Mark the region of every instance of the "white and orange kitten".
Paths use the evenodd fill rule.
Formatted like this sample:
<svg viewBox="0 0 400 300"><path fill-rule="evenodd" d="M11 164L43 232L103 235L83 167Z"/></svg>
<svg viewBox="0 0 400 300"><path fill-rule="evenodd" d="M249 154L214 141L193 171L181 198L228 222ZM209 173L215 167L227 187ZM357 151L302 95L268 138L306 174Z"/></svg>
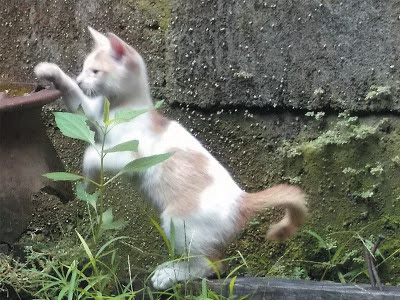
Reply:
<svg viewBox="0 0 400 300"><path fill-rule="evenodd" d="M240 231L257 212L266 208L278 206L286 209L286 213L282 220L270 228L268 237L272 239L281 239L291 236L302 223L306 215L305 196L298 187L282 184L257 193L247 193L238 186L224 167L202 146L200 142L178 123L167 119L154 110L150 93L145 63L139 53L116 36L110 33L106 36L89 27L90 32L95 42L95 47L85 60L82 72L75 81L65 74L57 65L50 63L40 63L34 68L37 77L51 81L63 94L63 99L68 109L73 112L81 105L89 117L101 123L103 119L104 100L106 96L111 103L110 119L119 108L146 109L150 111L126 123L117 125L107 136L106 148L131 140L139 140L139 149L138 153L130 152L109 153L105 158L104 167L106 171L116 173L135 158L170 152L176 152L169 159L131 178L137 182L144 194L160 212L163 230L169 237L171 220L175 228L175 241L177 253L188 253L190 258L183 261L164 263L157 268L152 278L152 285L158 289L164 289L179 281L212 275L214 270L206 259L215 262L221 261L224 246L235 238ZM84 154L83 167L86 177L97 179L100 167L100 157L93 146L89 146Z"/></svg>

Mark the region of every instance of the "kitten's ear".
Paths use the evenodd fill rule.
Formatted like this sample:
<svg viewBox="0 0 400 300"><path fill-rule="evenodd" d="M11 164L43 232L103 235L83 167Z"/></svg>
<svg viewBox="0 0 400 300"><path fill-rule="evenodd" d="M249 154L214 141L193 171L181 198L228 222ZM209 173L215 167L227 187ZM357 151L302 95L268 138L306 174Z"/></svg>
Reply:
<svg viewBox="0 0 400 300"><path fill-rule="evenodd" d="M110 43L111 47L112 53L115 59L119 60L124 56L127 54L127 46L124 41L123 41L118 37L112 33L108 33L107 35L109 43Z"/></svg>
<svg viewBox="0 0 400 300"><path fill-rule="evenodd" d="M88 29L95 43L96 47L106 46L108 45L108 41L107 37L96 30L89 26L88 25Z"/></svg>
<svg viewBox="0 0 400 300"><path fill-rule="evenodd" d="M132 47L131 47L118 37L112 33L108 33L107 35L109 42L111 46L111 54L116 60L121 62L127 67L132 70L136 69L140 63L139 64L140 56Z"/></svg>

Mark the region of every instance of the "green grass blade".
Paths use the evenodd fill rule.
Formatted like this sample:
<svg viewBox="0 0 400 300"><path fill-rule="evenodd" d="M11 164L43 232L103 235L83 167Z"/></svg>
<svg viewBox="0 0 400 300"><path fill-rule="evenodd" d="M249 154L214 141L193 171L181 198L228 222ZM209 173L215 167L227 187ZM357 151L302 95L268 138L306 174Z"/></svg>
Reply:
<svg viewBox="0 0 400 300"><path fill-rule="evenodd" d="M170 258L173 259L175 258L176 250L176 233L174 223L172 219L171 218L170 225L170 240L171 250L169 254L170 254Z"/></svg>
<svg viewBox="0 0 400 300"><path fill-rule="evenodd" d="M79 233L77 230L75 230L83 246L86 253L89 258L90 262L91 262L96 273L97 273L96 261L93 255L86 242L83 238Z"/></svg>
<svg viewBox="0 0 400 300"><path fill-rule="evenodd" d="M324 239L319 235L313 231L309 230L304 231L306 232L318 240L320 244L323 248L328 250L328 245Z"/></svg>
<svg viewBox="0 0 400 300"><path fill-rule="evenodd" d="M167 246L169 253L171 253L171 245L165 233L161 227L154 219L150 217L150 219L153 224L156 228L159 233L162 237L166 246Z"/></svg>
<svg viewBox="0 0 400 300"><path fill-rule="evenodd" d="M344 275L339 271L337 272L340 282L344 284L346 283L346 281Z"/></svg>
<svg viewBox="0 0 400 300"><path fill-rule="evenodd" d="M73 271L72 270L72 275L70 280L68 294L68 300L73 300L74 293L76 285L77 271L76 266L75 264ZM73 262L76 264L76 261Z"/></svg>
<svg viewBox="0 0 400 300"><path fill-rule="evenodd" d="M87 255L91 261L94 260L94 257L86 242L83 238L79 233L77 230L76 232L82 244Z"/></svg>
<svg viewBox="0 0 400 300"><path fill-rule="evenodd" d="M339 257L341 253L344 249L344 245L343 245L339 247L336 251L334 255L331 260L331 264L335 264Z"/></svg>
<svg viewBox="0 0 400 300"><path fill-rule="evenodd" d="M234 274L245 265L242 264L238 266L231 271L226 277L227 279L229 278Z"/></svg>
<svg viewBox="0 0 400 300"><path fill-rule="evenodd" d="M219 270L215 263L207 258L204 258L206 261L212 268L217 276L218 280L221 280L221 278Z"/></svg>
<svg viewBox="0 0 400 300"><path fill-rule="evenodd" d="M248 268L248 265L245 259L241 253L242 252L238 251L237 252L241 259L244 265Z"/></svg>
<svg viewBox="0 0 400 300"><path fill-rule="evenodd" d="M58 295L57 300L62 300L64 296L68 290L69 286L68 285L63 287Z"/></svg>
<svg viewBox="0 0 400 300"><path fill-rule="evenodd" d="M49 289L60 285L61 282L54 282L50 283L44 286L38 291L34 294L36 295L40 295L43 292L49 290ZM38 283L40 283L39 281Z"/></svg>
<svg viewBox="0 0 400 300"><path fill-rule="evenodd" d="M117 237L110 240L101 247L96 254L96 257L99 257L105 249L106 248L111 244L119 240L124 239L129 239L129 237L127 236L119 236L121 237Z"/></svg>
<svg viewBox="0 0 400 300"><path fill-rule="evenodd" d="M233 277L229 284L229 297L232 298L233 298L234 292L234 285L237 278L237 276Z"/></svg>
<svg viewBox="0 0 400 300"><path fill-rule="evenodd" d="M204 278L202 280L202 293L201 293L203 297L207 298L207 280L208 279Z"/></svg>

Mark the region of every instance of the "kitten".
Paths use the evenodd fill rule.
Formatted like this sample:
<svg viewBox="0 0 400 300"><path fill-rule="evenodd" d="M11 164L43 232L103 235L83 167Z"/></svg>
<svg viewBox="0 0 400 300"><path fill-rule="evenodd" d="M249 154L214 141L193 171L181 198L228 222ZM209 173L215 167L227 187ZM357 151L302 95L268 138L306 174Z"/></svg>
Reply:
<svg viewBox="0 0 400 300"><path fill-rule="evenodd" d="M179 281L212 275L214 271L206 259L216 262L222 259L221 249L232 240L256 213L266 208L278 206L286 209L286 213L282 220L270 228L268 235L269 239L281 239L291 236L302 223L306 215L306 204L305 195L298 187L282 184L257 193L246 193L234 181L226 169L203 147L200 142L179 124L164 117L154 110L150 93L145 63L137 51L113 34L104 35L89 27L90 32L95 42L95 47L85 60L82 71L75 81L65 74L57 65L50 63L39 63L35 68L36 77L51 81L63 94L63 99L69 111L75 112L81 104L89 118L102 122L104 100L106 96L111 103L110 118L114 116L116 110L125 107L136 109L148 108L149 112L134 119L130 122L117 125L107 137L106 148L130 140L139 140L139 153L128 152L110 153L105 157L104 166L105 170L116 173L135 158L175 151L174 155L167 160L134 177L143 193L161 213L162 228L169 238L172 219L175 229L176 253L189 253L190 258L184 261L174 262L167 262L157 267L151 280L154 287L158 289L164 289ZM98 153L93 146L89 146L84 154L83 167L85 175L96 180L98 176L100 160ZM221 269L223 264L216 264Z"/></svg>

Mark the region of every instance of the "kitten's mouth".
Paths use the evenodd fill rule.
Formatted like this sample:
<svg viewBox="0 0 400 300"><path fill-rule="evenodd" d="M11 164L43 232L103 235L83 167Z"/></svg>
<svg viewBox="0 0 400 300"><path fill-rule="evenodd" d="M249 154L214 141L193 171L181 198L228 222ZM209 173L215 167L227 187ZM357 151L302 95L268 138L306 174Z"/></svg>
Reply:
<svg viewBox="0 0 400 300"><path fill-rule="evenodd" d="M100 94L97 90L93 89L89 89L81 87L81 89L84 93L86 95L89 97L96 97L100 95Z"/></svg>

